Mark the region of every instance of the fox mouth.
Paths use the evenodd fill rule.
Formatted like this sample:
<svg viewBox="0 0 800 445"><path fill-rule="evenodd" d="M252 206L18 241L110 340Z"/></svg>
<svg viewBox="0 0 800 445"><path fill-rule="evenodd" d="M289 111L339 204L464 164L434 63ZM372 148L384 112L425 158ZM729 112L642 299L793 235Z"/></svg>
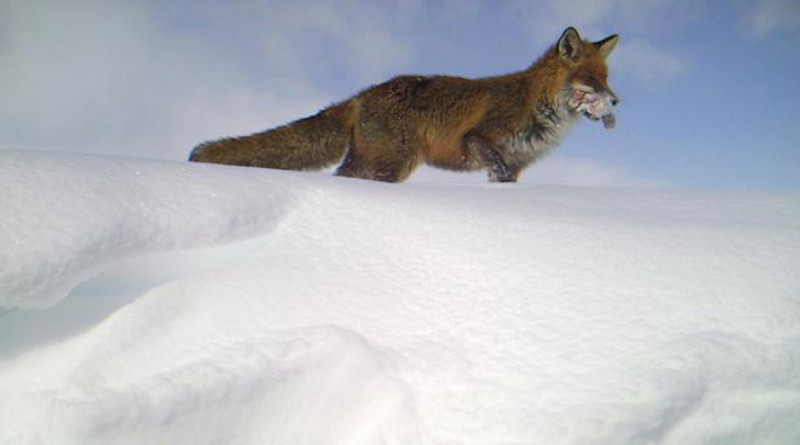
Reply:
<svg viewBox="0 0 800 445"><path fill-rule="evenodd" d="M578 89L573 89L569 96L568 101L569 106L577 112L582 114L592 121L602 121L605 128L610 129L614 127L616 122L614 114L611 110L612 106L612 97L607 94L590 92Z"/></svg>

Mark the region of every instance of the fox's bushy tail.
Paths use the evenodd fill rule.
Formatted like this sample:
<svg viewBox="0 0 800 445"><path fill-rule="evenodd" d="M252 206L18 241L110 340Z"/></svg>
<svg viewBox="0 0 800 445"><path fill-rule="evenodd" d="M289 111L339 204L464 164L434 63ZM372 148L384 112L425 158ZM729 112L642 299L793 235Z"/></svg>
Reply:
<svg viewBox="0 0 800 445"><path fill-rule="evenodd" d="M343 102L325 109L313 116L307 117L273 129L243 137L229 138L205 142L194 148L189 158L190 161L294 170L314 170L327 167L337 162L344 156L351 139L354 108L349 102Z"/></svg>

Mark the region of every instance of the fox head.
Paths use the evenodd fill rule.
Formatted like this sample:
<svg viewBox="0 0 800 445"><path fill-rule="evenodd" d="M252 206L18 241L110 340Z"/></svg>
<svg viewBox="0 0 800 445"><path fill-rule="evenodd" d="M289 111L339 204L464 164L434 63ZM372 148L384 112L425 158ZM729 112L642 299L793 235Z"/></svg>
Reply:
<svg viewBox="0 0 800 445"><path fill-rule="evenodd" d="M561 65L567 69L566 86L568 97L567 104L572 112L581 113L592 120L602 120L606 128L612 128L616 122L611 109L619 103L619 99L609 86L607 80L608 72L606 59L615 47L619 39L619 35L613 35L597 42L590 42L582 39L575 28L569 27L563 33L556 45L556 49Z"/></svg>

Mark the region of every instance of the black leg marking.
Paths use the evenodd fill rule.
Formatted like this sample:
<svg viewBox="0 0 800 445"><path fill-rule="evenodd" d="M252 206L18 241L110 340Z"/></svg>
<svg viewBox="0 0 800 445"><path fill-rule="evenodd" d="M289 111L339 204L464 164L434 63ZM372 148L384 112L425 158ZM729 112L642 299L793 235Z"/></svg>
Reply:
<svg viewBox="0 0 800 445"><path fill-rule="evenodd" d="M465 138L467 149L475 154L485 164L489 171L491 182L514 182L516 178L498 152L487 139L475 134L468 134Z"/></svg>

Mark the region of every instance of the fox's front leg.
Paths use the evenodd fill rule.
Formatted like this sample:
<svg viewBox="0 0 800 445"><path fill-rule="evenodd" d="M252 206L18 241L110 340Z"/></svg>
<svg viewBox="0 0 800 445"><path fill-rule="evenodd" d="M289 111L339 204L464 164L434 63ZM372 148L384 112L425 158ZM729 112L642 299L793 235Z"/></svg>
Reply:
<svg viewBox="0 0 800 445"><path fill-rule="evenodd" d="M516 182L516 175L507 165L493 145L489 140L475 133L468 133L464 139L467 150L478 158L489 169L490 182Z"/></svg>

